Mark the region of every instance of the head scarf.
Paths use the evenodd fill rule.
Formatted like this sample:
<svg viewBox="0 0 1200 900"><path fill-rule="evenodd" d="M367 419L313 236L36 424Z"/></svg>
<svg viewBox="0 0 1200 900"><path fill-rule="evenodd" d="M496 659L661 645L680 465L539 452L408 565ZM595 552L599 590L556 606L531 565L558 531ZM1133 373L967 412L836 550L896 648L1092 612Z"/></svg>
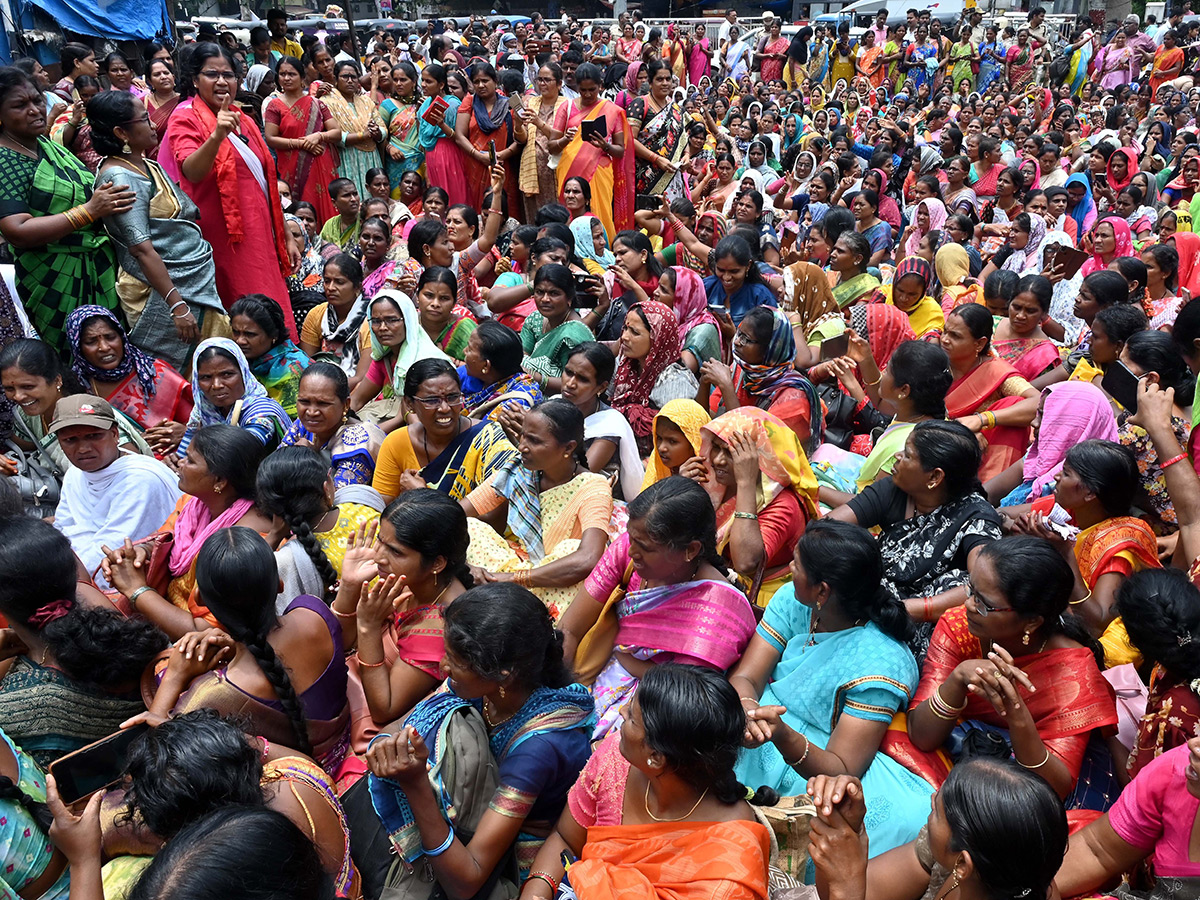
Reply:
<svg viewBox="0 0 1200 900"><path fill-rule="evenodd" d="M1063 186L1069 191L1069 187L1074 184L1080 184L1086 189L1082 200L1066 213L1076 222L1078 234L1082 237L1095 219L1096 211L1095 204L1089 182L1084 174L1078 173L1069 177Z"/></svg>
<svg viewBox="0 0 1200 900"><path fill-rule="evenodd" d="M850 324L857 334L867 340L873 357L880 370L886 367L892 355L899 346L906 341L915 340L916 336L908 316L893 305L876 303L855 305L850 311Z"/></svg>
<svg viewBox="0 0 1200 900"><path fill-rule="evenodd" d="M803 260L784 269L783 276L784 284L783 305L796 314L804 341L808 341L814 330L828 320L841 315L825 272L820 266Z"/></svg>
<svg viewBox="0 0 1200 900"><path fill-rule="evenodd" d="M323 293L323 284L322 280L324 260L317 248L303 221L293 214L288 213L284 215L285 223L295 222L299 226L304 242L304 247L301 253L299 265L290 277L301 289L318 291Z"/></svg>
<svg viewBox="0 0 1200 900"><path fill-rule="evenodd" d="M735 433L743 433L752 438L757 446L761 473L756 492L756 512L760 512L785 489L793 488L811 519L817 516L817 480L795 432L781 420L765 410L754 407L740 407L724 414L703 427L701 454L707 461L712 459L712 442L715 437L727 444ZM725 499L725 487L710 479L704 486L716 508L717 524L717 545L720 550L728 543L737 496Z"/></svg>
<svg viewBox="0 0 1200 900"><path fill-rule="evenodd" d="M927 292L934 278L932 266L923 257L915 256L908 256L896 266L892 284L894 285L907 275L916 275L924 280L924 291Z"/></svg>
<svg viewBox="0 0 1200 900"><path fill-rule="evenodd" d="M133 372L146 400L152 398L156 392L156 376L154 358L131 343L125 329L113 312L99 305L85 305L76 308L67 317L64 328L73 357L72 370L85 388L90 388L91 381L120 382ZM114 369L101 369L91 364L84 356L81 350L81 334L84 324L89 320L98 317L106 320L123 339L123 354L120 364Z"/></svg>
<svg viewBox="0 0 1200 900"><path fill-rule="evenodd" d="M1003 265L1001 270L1014 272L1020 275L1035 268L1040 272L1041 249L1045 240L1046 228L1044 219L1041 215L1029 214L1030 224L1028 242L1023 250L1013 250Z"/></svg>
<svg viewBox="0 0 1200 900"><path fill-rule="evenodd" d="M763 363L751 365L734 355L735 363L734 383L737 389L749 395L760 409L768 409L778 393L787 388L799 389L807 396L810 405L812 428L810 444L813 448L819 445L822 428L822 418L820 402L813 385L793 367L796 350L796 341L791 322L781 310L770 308L773 318L772 335L763 350Z"/></svg>
<svg viewBox="0 0 1200 900"><path fill-rule="evenodd" d="M1139 164L1136 151L1127 147L1118 147L1109 159L1106 169L1106 176L1109 186L1113 192L1117 193L1127 187L1139 170ZM1127 160L1127 173L1123 180L1118 181L1112 173L1112 159L1118 154L1124 155Z"/></svg>
<svg viewBox="0 0 1200 900"><path fill-rule="evenodd" d="M918 151L917 172L918 176L931 175L936 175L938 171L942 168L943 160L940 154L932 147L928 145L921 146Z"/></svg>
<svg viewBox="0 0 1200 900"><path fill-rule="evenodd" d="M1174 135L1174 126L1170 123L1158 122L1162 130L1163 136L1163 142L1156 142L1152 152L1165 160L1170 159L1171 155L1170 144L1172 143ZM1151 183L1155 180L1151 178Z"/></svg>
<svg viewBox="0 0 1200 900"><path fill-rule="evenodd" d="M675 266L670 268L675 277L675 291L674 312L678 325L678 333L682 347L690 330L704 324L712 324L720 332L719 324L708 308L707 295L702 278L694 270L681 266Z"/></svg>
<svg viewBox="0 0 1200 900"><path fill-rule="evenodd" d="M785 153L792 146L802 140L806 127L801 117L798 113L791 113L784 117L784 124L789 119L794 120L796 127L795 137L787 138L786 129L781 123L780 134L782 138L782 148ZM814 156L814 170L816 163Z"/></svg>
<svg viewBox="0 0 1200 900"><path fill-rule="evenodd" d="M386 348L379 340L372 327L370 331L371 354L372 360L382 360L394 349L397 354L392 376L392 390L395 397L403 397L405 379L408 369L420 359L434 358L446 360L450 359L432 340L421 325L418 311L412 300L403 292L388 289L379 291L369 302L368 309L378 300L385 299L393 303L401 312L405 329L405 340L398 348Z"/></svg>
<svg viewBox="0 0 1200 900"><path fill-rule="evenodd" d="M629 64L624 79L625 89L631 94L637 95L637 78L642 65L642 61L634 61Z"/></svg>
<svg viewBox="0 0 1200 900"><path fill-rule="evenodd" d="M702 219L711 218L713 223L713 232L712 245L714 248L720 240L725 237L728 231L728 224L726 220L720 213L710 211L701 214L697 219L697 227ZM682 253L682 262L685 267L693 269L703 275L709 274L709 266L707 258L702 260L684 246Z"/></svg>
<svg viewBox="0 0 1200 900"><path fill-rule="evenodd" d="M639 309L648 321L651 335L651 344L646 358L635 362L622 355L619 359L613 380L611 406L627 418L636 436L645 437L651 435L655 410L650 404L650 394L663 371L680 358L681 344L677 319L674 311L664 304L652 300L634 304L630 309L630 314Z"/></svg>
<svg viewBox="0 0 1200 900"><path fill-rule="evenodd" d="M1042 391L1043 405L1039 427L1023 463L1023 481L1032 481L1031 500L1040 497L1051 486L1063 466L1068 450L1083 441L1093 439L1117 442L1117 427L1111 405L1102 391L1089 382L1072 381L1049 386Z"/></svg>
<svg viewBox="0 0 1200 900"><path fill-rule="evenodd" d="M265 78L271 71L269 66L262 64L253 64L247 71L244 84L246 90L252 92L256 92Z"/></svg>
<svg viewBox="0 0 1200 900"><path fill-rule="evenodd" d="M230 424L234 411L239 411L238 422L248 422L254 419L274 419L281 433L286 433L291 426L291 420L279 404L270 398L264 386L255 378L241 349L232 340L222 337L204 339L197 347L193 356L192 386L195 405L187 424L187 430L191 432L198 428L218 424ZM205 351L215 346L229 355L239 368L244 387L243 397L235 405L228 415L221 413L202 391L199 379L198 362Z"/></svg>
<svg viewBox="0 0 1200 900"><path fill-rule="evenodd" d="M591 215L577 216L568 226L574 237L576 255L582 260L591 260L607 269L615 264L616 260L614 255L607 245L607 231L605 237L606 243L604 253L597 255L595 251L592 230L593 223L601 220L597 217Z"/></svg>
<svg viewBox="0 0 1200 900"><path fill-rule="evenodd" d="M917 206L917 211L924 205L929 217L929 231L941 230L949 216L945 205L941 200L930 198L920 201ZM918 230L911 234L905 246L905 257L915 257L919 250L921 242L927 232L922 232ZM913 223L915 226L917 219L916 212L914 212Z"/></svg>
<svg viewBox="0 0 1200 900"><path fill-rule="evenodd" d="M651 452L649 462L641 489L644 490L651 485L672 475L669 469L662 461L657 451L659 422L665 420L674 423L681 431L696 455L701 454L702 436L701 429L710 422L710 415L693 399L674 399L665 404L653 419L652 432L654 447Z"/></svg>
<svg viewBox="0 0 1200 900"><path fill-rule="evenodd" d="M941 248L935 255L935 264L936 274L940 282L944 287L948 288L960 285L965 278L969 277L970 271L970 258L962 244L950 243Z"/></svg>
<svg viewBox="0 0 1200 900"><path fill-rule="evenodd" d="M818 171L818 160L815 154L807 149L798 154L796 160L793 164L793 171L795 171L795 162L798 162L800 158L806 156L810 158L812 162L811 171L809 178L810 178ZM789 147L784 146L785 152Z"/></svg>
<svg viewBox="0 0 1200 900"><path fill-rule="evenodd" d="M1133 255L1132 234L1129 225L1125 219L1114 215L1109 215L1097 222L1096 227L1102 224L1108 224L1113 228L1115 239L1114 259ZM1098 252L1093 251L1091 259L1086 261L1081 269L1085 277L1091 273L1105 269L1109 263L1105 261Z"/></svg>

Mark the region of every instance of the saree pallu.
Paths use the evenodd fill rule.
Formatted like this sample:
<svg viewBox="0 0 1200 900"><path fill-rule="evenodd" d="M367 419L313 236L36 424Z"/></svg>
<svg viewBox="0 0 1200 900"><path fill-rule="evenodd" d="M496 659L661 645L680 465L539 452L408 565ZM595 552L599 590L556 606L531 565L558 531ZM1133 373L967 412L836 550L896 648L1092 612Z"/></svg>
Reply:
<svg viewBox="0 0 1200 900"><path fill-rule="evenodd" d="M741 657L754 632L756 622L749 603L741 592L725 582L700 580L691 582L627 592L617 605L618 628L613 643L613 654L591 687L599 720L592 741L600 740L620 722L622 705L632 697L639 681L624 668L616 653L627 653L638 659L706 666L723 672Z"/></svg>
<svg viewBox="0 0 1200 900"><path fill-rule="evenodd" d="M304 371L310 363L308 356L289 339L269 350L261 356L250 362L250 369L256 379L266 390L269 397L277 402L291 418L295 419L299 380Z"/></svg>
<svg viewBox="0 0 1200 900"><path fill-rule="evenodd" d="M680 105L669 99L657 113L650 112L647 98L642 97L635 107L648 113L648 119L642 123L638 139L644 146L677 165L681 163L687 146L686 130L691 121ZM635 191L639 194L651 194L665 197L668 202L685 197L685 184L682 170L664 171L649 161L637 159L635 163Z"/></svg>
<svg viewBox="0 0 1200 900"><path fill-rule="evenodd" d="M1105 520L1082 531L1075 540L1074 551L1080 573L1091 592L1101 576L1112 573L1127 576L1141 570L1160 567L1157 551L1157 543L1154 533L1146 522L1132 516L1119 516ZM1141 654L1130 640L1121 617L1111 620L1098 640L1104 651L1106 665L1110 667L1127 663L1140 666L1143 661Z"/></svg>
<svg viewBox="0 0 1200 900"><path fill-rule="evenodd" d="M424 160L424 155L419 142L420 135L417 103L400 102L388 97L380 106L380 116L387 135L383 156L391 188L392 199L400 200L400 183L405 173L419 170ZM398 149L403 155L400 160L391 159L389 148Z"/></svg>
<svg viewBox="0 0 1200 900"><path fill-rule="evenodd" d="M1132 779L1150 762L1165 752L1187 742L1200 733L1200 699L1189 683L1175 681L1161 665L1156 663L1151 673L1145 714L1139 723L1134 743L1127 761L1127 772Z"/></svg>
<svg viewBox="0 0 1200 900"><path fill-rule="evenodd" d="M594 340L592 332L579 320L569 320L544 333L545 320L535 309L525 320L522 330L522 340L527 355L525 361L526 371L550 377L560 377L567 358L577 344Z"/></svg>
<svg viewBox="0 0 1200 900"><path fill-rule="evenodd" d="M497 421L501 408L529 409L541 402L543 398L541 389L531 376L523 372L518 372L509 378L465 394L464 414L472 418Z"/></svg>
<svg viewBox="0 0 1200 900"><path fill-rule="evenodd" d="M995 411L1012 406L1024 399L1019 396L1002 396L1001 392L1005 382L1014 377L1021 378L1016 369L1003 360L991 358L986 360L964 376L954 381L946 397L947 418L956 419L988 411ZM1001 472L1024 455L1029 443L1030 427L998 426L981 431L988 443L979 472L980 479L984 481Z"/></svg>
<svg viewBox="0 0 1200 900"><path fill-rule="evenodd" d="M760 72L762 81L777 81L781 79L785 60L765 59L761 61ZM782 36L777 40L766 44L762 51L767 54L786 54L790 44L790 38ZM877 87L882 81L882 71L878 73L879 83L874 82ZM864 65L868 64L864 59Z"/></svg>
<svg viewBox="0 0 1200 900"><path fill-rule="evenodd" d="M461 363L465 358L465 352L470 336L478 327L475 321L465 316L460 316L452 321L445 327L433 342L456 362Z"/></svg>
<svg viewBox="0 0 1200 900"><path fill-rule="evenodd" d="M525 198L528 221L533 221L533 216L528 214L550 203L557 202L557 182L554 170L549 164L550 160L549 139L539 130L530 124L526 127L527 139L519 161L519 188ZM532 97L527 102L527 107L532 114L548 124L550 128L561 133L566 131L572 108L571 100L560 94L556 97L553 109L543 114L541 95Z"/></svg>
<svg viewBox="0 0 1200 900"><path fill-rule="evenodd" d="M18 294L39 336L58 352L66 352L65 319L78 305L95 304L115 311L119 303L116 291L117 266L112 248L102 223L96 222L41 247L24 249L13 247ZM35 161L16 152L0 147L0 191L6 199L0 201L0 215L27 213L35 217L54 216L89 201L95 178L68 149L44 137L38 139L39 158Z"/></svg>
<svg viewBox="0 0 1200 900"><path fill-rule="evenodd" d="M335 813L345 837L343 853L334 883L336 896L340 898L361 898L358 873L351 858L348 823L334 787L325 772L304 757L289 756L270 760L263 765L262 781L264 785L282 782L302 808L308 821L312 821L308 808L294 787L295 783L303 784L320 795L331 811ZM316 842L315 830L310 823L309 838Z"/></svg>
<svg viewBox="0 0 1200 900"><path fill-rule="evenodd" d="M591 827L579 861L571 866L567 879L579 900L766 900L767 894L767 870L770 853L770 838L766 827L758 822L736 821L728 822L677 822Z"/></svg>
<svg viewBox="0 0 1200 900"><path fill-rule="evenodd" d="M634 197L635 191L633 139L625 111L610 101L602 100L588 110L573 109L568 124L569 128L580 127L580 131L562 151L557 171L559 203L565 181L571 177L581 177L591 184L593 214L603 222L607 234L615 236L619 231L633 229ZM622 135L625 150L621 158L614 160L594 146L583 141L581 123L595 120L601 117L605 118L608 140L613 143L617 134Z"/></svg>
<svg viewBox="0 0 1200 900"><path fill-rule="evenodd" d="M1083 85L1088 80L1089 66L1092 59L1096 41L1094 37L1072 53L1068 69L1067 80L1071 87L1072 96L1077 96L1081 94Z"/></svg>
<svg viewBox="0 0 1200 900"><path fill-rule="evenodd" d="M371 121L379 122L375 106L367 94L359 93L350 101L346 100L337 89L327 93L325 101L327 108L341 128L343 134L338 153L338 174L351 180L362 197L369 196L366 186L366 174L369 169L378 166L380 158L378 149L373 140L367 140L359 144L346 144L346 134L366 132Z"/></svg>
<svg viewBox="0 0 1200 900"><path fill-rule="evenodd" d="M275 151L278 177L290 185L293 199L300 199L313 204L317 211L319 222L325 222L338 214L328 193L328 185L336 176L334 150L325 144L325 151L317 156L305 150L281 149ZM277 125L281 138L301 139L323 130L325 121L330 116L323 102L310 95L305 95L289 107L280 96L272 97L264 111L264 123Z"/></svg>
<svg viewBox="0 0 1200 900"><path fill-rule="evenodd" d="M151 124L155 131L160 145L165 133L169 117L181 100L181 96L176 96L162 105L157 107L152 105L152 96L148 96L145 104L151 120ZM152 159L156 159L158 144L154 149L145 154Z"/></svg>
<svg viewBox="0 0 1200 900"><path fill-rule="evenodd" d="M840 309L844 309L851 304L868 297L881 285L878 278L867 271L844 282L840 282L832 288L833 297Z"/></svg>
<svg viewBox="0 0 1200 900"><path fill-rule="evenodd" d="M1149 79L1153 96L1157 96L1157 92L1161 86L1178 77L1180 73L1163 75L1163 72L1179 65L1184 59L1184 51L1179 47L1174 47L1170 49L1160 47L1156 53L1153 63L1153 69Z"/></svg>
<svg viewBox="0 0 1200 900"><path fill-rule="evenodd" d="M204 708L214 709L223 717L239 718L247 722L255 735L285 746L292 746L297 741L291 720L286 713L247 693L230 682L224 667L195 678L179 699L172 712L178 714ZM316 718L301 694L301 702L304 707L307 734L317 762L327 773L336 771L346 753L349 742L349 708L344 702L334 718ZM146 707L150 706L157 688L156 679L165 667L165 662L156 665L143 676L142 694Z"/></svg>
<svg viewBox="0 0 1200 900"><path fill-rule="evenodd" d="M1115 727L1118 721L1112 691L1099 669L1091 650L1080 647L1017 656L1013 663L1026 674L1037 690L1030 692L1020 685L1015 686L1035 722L1036 730L1048 749L1066 766L1073 779L1078 778L1091 731ZM985 658L979 639L969 632L965 607L957 607L943 614L935 628L922 669L922 677L909 708L910 713L950 677L956 666L965 660ZM943 751L923 751L913 745L906 732L892 725L881 747L886 754L938 788L949 774L950 759ZM978 721L992 727L1007 728L1007 724L986 698L969 693L959 721Z"/></svg>
<svg viewBox="0 0 1200 900"><path fill-rule="evenodd" d="M986 54L993 53L1003 58L1007 51L1002 43L998 41L990 43L984 43L979 46L981 60L978 73L976 90L982 94L991 86L993 82L1003 75L1004 69L1002 64L996 62Z"/></svg>
<svg viewBox="0 0 1200 900"><path fill-rule="evenodd" d="M1009 48L1005 58L1010 67L1011 80L1010 91L1016 93L1022 92L1027 89L1032 81L1034 72L1034 57L1032 45L1028 44L1024 47L1015 44Z"/></svg>
<svg viewBox="0 0 1200 900"><path fill-rule="evenodd" d="M191 385L165 363L155 359L155 394L147 399L137 381L136 372L132 372L118 384L108 398L109 403L132 419L145 430L154 427L167 420L186 424L193 408Z"/></svg>
<svg viewBox="0 0 1200 900"><path fill-rule="evenodd" d="M458 499L466 496L474 487L490 478L495 472L517 459L515 450L499 425L493 422L481 422L462 434L437 457L420 470L421 477L438 490Z"/></svg>
<svg viewBox="0 0 1200 900"><path fill-rule="evenodd" d="M1010 364L1023 377L1030 381L1061 362L1057 347L1052 341L1043 339L1015 339L1006 341L995 341L993 346L999 358Z"/></svg>
<svg viewBox="0 0 1200 900"><path fill-rule="evenodd" d="M512 112L506 112L502 123L493 131L487 132L479 125L473 102L468 111L467 139L476 150L487 153L489 141L495 141L497 153L513 144ZM487 167L464 154L461 156L467 191L467 203L477 210L485 210L484 199L490 189L491 177ZM510 213L522 208L513 169L506 164L505 192Z"/></svg>

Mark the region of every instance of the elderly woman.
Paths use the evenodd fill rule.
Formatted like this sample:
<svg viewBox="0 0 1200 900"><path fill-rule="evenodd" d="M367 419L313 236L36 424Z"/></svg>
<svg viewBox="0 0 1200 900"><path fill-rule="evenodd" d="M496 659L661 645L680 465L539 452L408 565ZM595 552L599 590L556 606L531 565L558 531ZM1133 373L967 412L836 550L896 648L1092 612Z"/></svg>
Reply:
<svg viewBox="0 0 1200 900"><path fill-rule="evenodd" d="M310 362L309 357L289 338L282 310L274 300L262 294L251 294L239 299L230 310L232 337L245 356L255 377L267 390L268 395L282 406L289 416L295 416L297 388L301 374Z"/></svg>
<svg viewBox="0 0 1200 900"><path fill-rule="evenodd" d="M516 109L513 125L515 138L525 145L520 158L519 173L519 186L525 202L526 220L532 222L538 208L557 201L558 190L555 171L548 164L552 153L560 152L565 143L564 137L573 108L571 100L561 93L563 76L561 68L557 62L548 62L538 69L536 77L537 93Z"/></svg>

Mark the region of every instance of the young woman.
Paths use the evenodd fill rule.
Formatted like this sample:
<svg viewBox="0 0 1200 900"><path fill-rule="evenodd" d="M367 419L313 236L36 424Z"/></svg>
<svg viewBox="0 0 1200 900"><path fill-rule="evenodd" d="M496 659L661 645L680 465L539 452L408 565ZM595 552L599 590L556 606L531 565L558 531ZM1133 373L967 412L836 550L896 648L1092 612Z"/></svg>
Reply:
<svg viewBox="0 0 1200 900"><path fill-rule="evenodd" d="M986 309L975 303L957 307L947 318L941 342L949 357L955 378L946 399L948 415L975 433L982 433L989 443L978 476L985 480L1004 470L1023 454L1028 444L1028 428L1036 414L1039 392L1009 364L989 354L994 322Z"/></svg>
<svg viewBox="0 0 1200 900"><path fill-rule="evenodd" d="M891 226L878 217L879 196L874 191L862 190L855 197L853 204L853 211L856 221L856 231L864 237L870 245L871 251L867 266L877 266L891 254L893 243Z"/></svg>
<svg viewBox="0 0 1200 900"><path fill-rule="evenodd" d="M172 63L166 60L154 59L147 65L147 79L150 90L143 99L150 116L152 126L160 143L165 133L170 116L181 100L180 94L176 91L176 79ZM157 146L149 154L153 159L157 152Z"/></svg>
<svg viewBox="0 0 1200 900"><path fill-rule="evenodd" d="M351 536L342 567L342 579L331 608L343 624L345 648L356 650L348 659L351 752L337 773L343 791L367 772L363 754L380 729L398 720L442 682L441 663L444 656L443 615L446 607L475 583L465 561L468 541L466 516L459 504L439 491L417 487L387 506L377 523L359 529Z"/></svg>
<svg viewBox="0 0 1200 900"><path fill-rule="evenodd" d="M230 310L232 337L247 359L254 377L266 388L268 396L280 404L289 416L295 417L299 378L310 362L309 358L289 337L281 308L273 299L261 294L251 294L239 299Z"/></svg>
<svg viewBox="0 0 1200 900"><path fill-rule="evenodd" d="M365 298L371 299L381 290L399 290L402 270L400 263L388 258L392 242L392 232L387 219L378 214L373 213L365 217L360 228L357 244L363 271L362 291ZM378 208L382 211L382 202L372 199L371 204L380 203ZM364 212L368 209L364 203Z"/></svg>
<svg viewBox="0 0 1200 900"><path fill-rule="evenodd" d="M368 305L370 352L359 359L358 382L352 390L351 407L357 411L364 410L371 401L384 401L383 405L371 408L365 415L377 421L384 433L389 433L404 425L404 411L399 401L403 394L406 376L410 367L420 359L448 359L433 342L421 326L419 314L411 299L399 291L386 290L380 292Z"/></svg>
<svg viewBox="0 0 1200 900"><path fill-rule="evenodd" d="M472 102L459 105L456 125L456 140L462 153L468 198L466 202L479 211L485 208L485 194L489 191L490 169L491 165L489 144L494 144L498 163L503 164L519 153L520 145L515 142L513 132L513 117L508 98L499 93L497 72L489 63L473 66L471 79L475 90ZM505 170L504 192L509 209L517 210L519 201L515 180L506 165ZM566 165L565 159L558 169L561 174Z"/></svg>
<svg viewBox="0 0 1200 900"><path fill-rule="evenodd" d="M520 459L512 461L461 502L472 520L469 561L483 570L487 581L509 581L532 589L546 604L556 619L587 574L594 569L606 545L612 509L612 490L606 478L588 471L584 447L584 416L566 400L548 400L523 415L519 446ZM521 557L489 522L505 523L528 558Z"/></svg>
<svg viewBox="0 0 1200 900"><path fill-rule="evenodd" d="M741 697L745 715L745 745L751 749L740 757L736 770L741 780L765 784L786 795L802 789L807 779L817 775L862 777L864 794L889 799L888 815L875 818L868 829L873 854L913 840L926 817L931 786L880 751L894 713L902 709L918 679L918 669L905 643L913 629L902 605L879 588L884 568L876 542L865 529L842 522L822 521L811 524L797 543L792 560L793 582L774 595L751 642L729 679Z"/></svg>
<svg viewBox="0 0 1200 900"><path fill-rule="evenodd" d="M704 283L710 306L722 307L734 325L738 325L751 309L764 306L773 307L777 305L774 294L766 284L748 242L739 235L729 235L718 242L713 252L715 273L705 278Z"/></svg>
<svg viewBox="0 0 1200 900"><path fill-rule="evenodd" d="M305 369L297 384L297 418L281 441L281 446L310 446L328 456L328 467L335 489L353 485L371 485L385 435L375 424L350 417L350 391L347 376L339 367L327 362L316 362Z"/></svg>
<svg viewBox="0 0 1200 900"><path fill-rule="evenodd" d="M380 121L386 132L386 141L383 145L383 155L394 199L399 199L401 182L406 173L419 170L423 160L419 139L418 101L418 76L414 66L406 61L395 64L392 74L393 93L380 104Z"/></svg>
<svg viewBox="0 0 1200 900"><path fill-rule="evenodd" d="M1169 331L1183 304L1178 280L1179 254L1171 244L1156 244L1145 249L1140 257L1147 269L1146 294L1145 301L1150 328Z"/></svg>
<svg viewBox="0 0 1200 900"><path fill-rule="evenodd" d="M538 267L533 285L536 310L527 316L522 327L521 338L526 357L522 368L537 380L544 393L549 394L562 389L563 367L571 350L582 342L593 340L593 334L584 323L574 307L576 289L573 275L565 265L551 263Z"/></svg>
<svg viewBox="0 0 1200 900"><path fill-rule="evenodd" d="M918 339L935 339L941 332L946 324L940 303L927 294L935 280L932 265L923 256L907 256L896 267L892 284L880 287L878 293L885 301L908 316L912 330Z"/></svg>
<svg viewBox="0 0 1200 900"><path fill-rule="evenodd" d="M410 367L403 386L405 404L415 412L416 421L397 429L387 437L381 450L373 486L384 498L393 498L411 489L429 485L459 501L515 458L515 452L500 426L493 422L473 419L463 414L463 395L458 373L448 361L429 358L417 361Z"/></svg>
<svg viewBox="0 0 1200 900"><path fill-rule="evenodd" d="M664 371L679 359L681 347L675 313L668 307L654 300L632 305L626 316L619 343L620 354L613 383L611 405L629 421L639 442L639 451L648 456L652 434L652 421L656 411L651 400L651 395Z"/></svg>
<svg viewBox="0 0 1200 900"><path fill-rule="evenodd" d="M475 321L465 315L456 313L457 280L451 270L442 267L432 266L425 269L418 282L416 299L422 327L433 342L450 357L459 362L463 361L469 340L477 326Z"/></svg>
<svg viewBox="0 0 1200 900"><path fill-rule="evenodd" d="M468 202L462 156L455 139L455 130L460 104L459 98L447 90L447 74L445 68L437 63L425 66L421 73L421 90L423 99L417 112L420 147L424 154L429 183L442 186L447 190L448 203L454 205ZM419 215L419 210L408 204L414 214Z"/></svg>
<svg viewBox="0 0 1200 900"><path fill-rule="evenodd" d="M341 142L342 130L321 99L306 92L303 67L298 59L284 56L276 65L276 78L280 91L267 102L263 112L265 137L268 146L275 152L280 177L290 185L293 198L313 203L323 223L337 214L326 187L336 178L333 146Z"/></svg>
<svg viewBox="0 0 1200 900"><path fill-rule="evenodd" d="M368 93L362 90L359 82L361 73L358 64L350 59L335 62L333 73L336 89L325 94L327 108L340 129L337 170L339 175L350 179L362 196L366 196L369 170L379 164L379 145L383 138L383 131L375 104Z"/></svg>

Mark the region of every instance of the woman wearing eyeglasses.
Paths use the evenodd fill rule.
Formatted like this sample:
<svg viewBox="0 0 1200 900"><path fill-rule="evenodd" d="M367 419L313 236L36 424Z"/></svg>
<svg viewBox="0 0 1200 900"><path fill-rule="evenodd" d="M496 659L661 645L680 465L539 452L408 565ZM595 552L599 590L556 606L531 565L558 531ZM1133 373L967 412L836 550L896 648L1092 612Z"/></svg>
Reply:
<svg viewBox="0 0 1200 900"><path fill-rule="evenodd" d="M290 298L284 277L299 265L302 249L285 227L272 155L255 123L232 104L237 90L236 66L228 50L207 42L195 45L183 74L181 92L185 98L171 114L158 155L158 162L200 209L199 228L212 248L216 271L216 290L226 309L246 294L264 293L280 304L291 338L297 338Z"/></svg>
<svg viewBox="0 0 1200 900"><path fill-rule="evenodd" d="M375 470L372 486L388 501L409 490L432 487L459 501L505 465L516 460L516 451L497 422L475 420L463 414L464 397L458 372L445 358L430 358L416 361L407 372L403 392L405 406L415 413L415 421L391 433L384 441Z"/></svg>
<svg viewBox="0 0 1200 900"><path fill-rule="evenodd" d="M969 567L967 603L944 614L938 622L923 665L921 678L907 715L907 731L890 730L884 751L939 788L953 763L968 755L1012 755L1021 766L1042 776L1071 809L1104 809L1117 792L1111 773L1111 758L1103 747L1088 747L1095 732L1117 724L1114 700L1100 669L1102 652L1079 618L1067 612L1075 581L1070 567L1049 541L1022 535L984 545ZM1088 778L1079 779L1086 760Z"/></svg>
<svg viewBox="0 0 1200 900"><path fill-rule="evenodd" d="M358 413L371 401L392 401L403 396L409 368L420 359L449 359L436 345L422 327L416 306L406 294L393 290L381 290L370 302L367 311L369 328L370 352L359 359L358 372L359 380L351 395L351 408ZM373 419L383 419L377 423L386 434L406 425L404 406L393 402L380 407L382 414L367 416Z"/></svg>

